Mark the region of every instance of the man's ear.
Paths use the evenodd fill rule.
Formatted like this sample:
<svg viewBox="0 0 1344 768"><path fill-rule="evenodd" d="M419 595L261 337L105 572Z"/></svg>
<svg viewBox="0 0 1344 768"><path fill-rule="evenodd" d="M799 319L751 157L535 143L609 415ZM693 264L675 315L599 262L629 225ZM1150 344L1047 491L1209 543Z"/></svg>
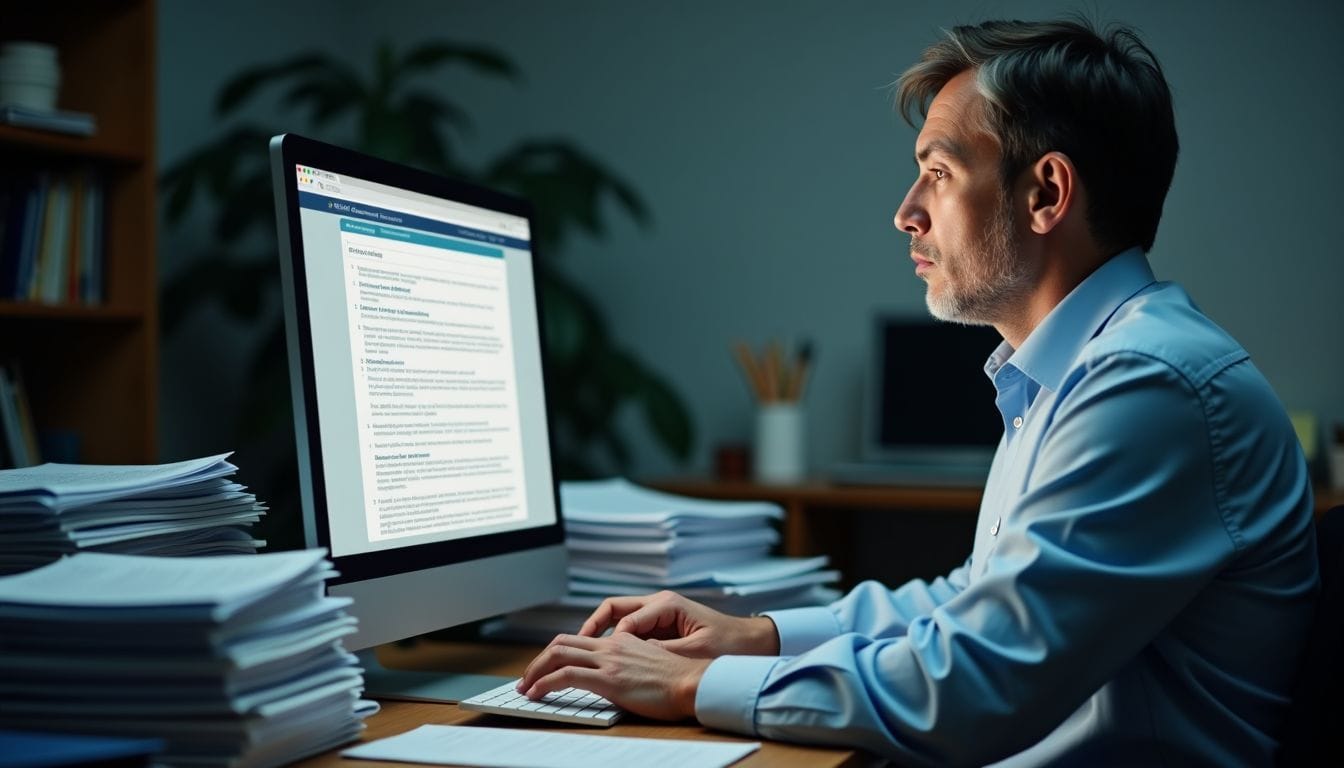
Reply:
<svg viewBox="0 0 1344 768"><path fill-rule="evenodd" d="M1045 235L1060 225L1079 202L1081 193L1080 182L1076 168L1066 154L1052 150L1039 158L1027 172L1027 178L1022 180L1026 186L1027 213L1031 230L1037 234Z"/></svg>

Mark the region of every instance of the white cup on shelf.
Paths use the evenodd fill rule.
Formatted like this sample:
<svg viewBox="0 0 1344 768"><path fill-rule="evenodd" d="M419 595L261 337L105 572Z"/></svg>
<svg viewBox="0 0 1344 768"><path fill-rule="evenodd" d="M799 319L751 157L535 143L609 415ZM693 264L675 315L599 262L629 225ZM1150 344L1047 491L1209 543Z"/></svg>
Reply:
<svg viewBox="0 0 1344 768"><path fill-rule="evenodd" d="M764 483L788 483L800 481L806 477L806 443L805 412L799 402L767 402L761 404L757 410L753 463L754 475L757 481Z"/></svg>
<svg viewBox="0 0 1344 768"><path fill-rule="evenodd" d="M44 111L55 111L61 76L56 47L45 43L22 41L0 42L0 105L9 104Z"/></svg>

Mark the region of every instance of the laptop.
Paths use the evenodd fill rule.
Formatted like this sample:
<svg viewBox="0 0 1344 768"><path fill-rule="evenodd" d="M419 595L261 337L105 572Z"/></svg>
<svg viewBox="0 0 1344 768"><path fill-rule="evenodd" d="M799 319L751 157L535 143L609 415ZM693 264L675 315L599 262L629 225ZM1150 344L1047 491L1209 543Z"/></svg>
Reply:
<svg viewBox="0 0 1344 768"><path fill-rule="evenodd" d="M983 372L984 362L1002 340L992 327L962 325L896 315L880 315L874 322L868 380L864 386L863 445L860 460L839 463L832 468L831 480L838 484L978 488L984 486L995 449L1003 431L1002 417L995 406L995 388Z"/></svg>

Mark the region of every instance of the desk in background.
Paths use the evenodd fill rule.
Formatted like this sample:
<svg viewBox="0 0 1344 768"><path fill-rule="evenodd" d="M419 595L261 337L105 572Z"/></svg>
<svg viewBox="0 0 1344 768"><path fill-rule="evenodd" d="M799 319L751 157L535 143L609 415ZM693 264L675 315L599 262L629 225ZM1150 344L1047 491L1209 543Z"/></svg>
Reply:
<svg viewBox="0 0 1344 768"><path fill-rule="evenodd" d="M766 484L749 481L722 481L706 478L674 478L649 481L647 485L667 492L695 497L730 500L770 500L784 508L781 550L787 556L829 555L845 576L845 587L865 578L878 578L893 584L915 576L927 578L944 572L961 563L971 549L974 523L982 495L981 489L926 488L903 486L840 486L820 479L794 484ZM904 547L891 573L864 563L863 549L880 547L882 537L891 540L894 547ZM1344 491L1315 488L1315 511L1318 518L1325 510L1344 503ZM878 536L855 534L871 527L880 529ZM864 512L887 520L863 519ZM908 525L909 536L898 534ZM913 547L910 538L923 539Z"/></svg>
<svg viewBox="0 0 1344 768"><path fill-rule="evenodd" d="M382 711L367 720L366 741L397 735L425 724L442 724L524 728L584 734L677 739L750 741L755 739L708 730L691 721L672 724L630 717L610 728L569 727L561 724L474 713L462 710L455 704L436 704L385 700ZM492 643L438 642L423 641L408 647L384 647L379 649L379 659L387 667L428 670L446 670L514 676L519 676L541 647ZM881 763L868 754L857 750L814 748L762 740L762 748L733 766L744 768L780 767L853 768ZM292 768L405 768L403 763L342 759L339 749L293 764Z"/></svg>
<svg viewBox="0 0 1344 768"><path fill-rule="evenodd" d="M976 489L922 488L898 486L845 486L817 480L796 484L767 484L750 481L724 481L702 478L675 478L648 482L649 486L663 491L694 497L729 500L768 500L780 504L785 511L781 549L787 556L804 556L829 553L818 547L835 520L834 512L841 510L875 510L895 513L915 511L972 514L977 513L983 491Z"/></svg>
<svg viewBox="0 0 1344 768"><path fill-rule="evenodd" d="M781 553L790 556L827 555L842 574L841 586L847 588L864 579L877 579L893 585L915 577L927 578L945 573L963 562L969 552L982 493L981 489L835 485L820 479L794 484L766 484L749 481L723 481L701 478L676 478L648 481L650 487L686 496L731 500L769 500L782 505L785 515L782 526Z"/></svg>

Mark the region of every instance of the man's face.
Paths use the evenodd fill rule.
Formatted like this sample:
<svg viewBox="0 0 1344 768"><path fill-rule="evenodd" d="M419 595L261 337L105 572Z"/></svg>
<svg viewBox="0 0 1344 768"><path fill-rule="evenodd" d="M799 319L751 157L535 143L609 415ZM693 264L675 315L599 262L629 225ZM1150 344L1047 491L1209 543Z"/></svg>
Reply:
<svg viewBox="0 0 1344 768"><path fill-rule="evenodd" d="M926 300L930 313L940 319L971 324L996 324L1028 293L1036 272L1020 254L1021 241L1014 218L1011 193L1003 189L999 170L1001 153L997 140L979 126L983 98L975 88L971 71L953 77L933 100L915 146L919 175L894 217L897 228L911 235L910 249L917 275L927 282Z"/></svg>

